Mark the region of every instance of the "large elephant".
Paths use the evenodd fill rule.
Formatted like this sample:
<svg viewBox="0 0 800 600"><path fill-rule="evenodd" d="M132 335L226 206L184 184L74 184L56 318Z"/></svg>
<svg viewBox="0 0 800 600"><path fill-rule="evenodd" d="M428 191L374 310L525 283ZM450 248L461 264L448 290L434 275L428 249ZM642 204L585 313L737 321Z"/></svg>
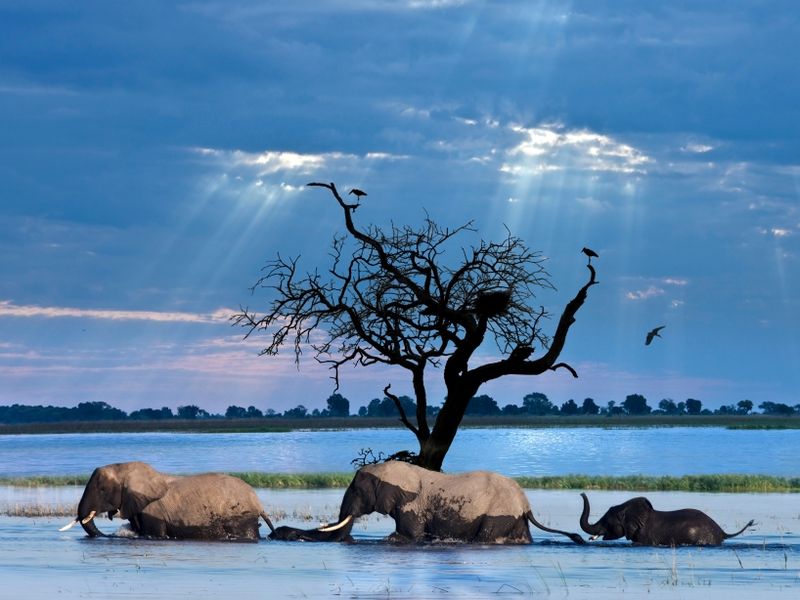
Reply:
<svg viewBox="0 0 800 600"><path fill-rule="evenodd" d="M602 536L604 540L615 540L623 537L637 544L651 546L706 545L719 545L726 539L739 535L754 524L754 520L749 521L741 530L731 534L725 533L717 523L703 512L695 509L684 509L672 511L656 511L646 497L636 497L616 506L612 506L596 523L592 524L588 520L590 509L588 498L585 493L581 493L583 500L583 509L580 519L580 525L583 531L591 535L592 540Z"/></svg>
<svg viewBox="0 0 800 600"><path fill-rule="evenodd" d="M224 474L210 473L182 477L163 474L144 462L125 462L95 468L78 503L77 518L61 530L80 523L90 537L104 535L93 522L96 514L107 512L110 519L116 516L128 520L132 529L139 535L156 538L253 540L258 539L259 517L263 518L272 531L274 528L253 489L241 479Z"/></svg>
<svg viewBox="0 0 800 600"><path fill-rule="evenodd" d="M359 469L346 491L341 505L338 524L314 530L299 530L282 526L269 537L273 539L297 539L319 541L349 541L354 519L374 511L394 518L396 529L389 539L396 542L418 542L432 540L508 544L530 543L532 539L528 526L529 522L543 530L567 536L576 543L585 543L580 535L546 527L535 520L525 493L513 480L495 473L480 471L451 475L435 472L400 461L389 461L384 463L368 465Z"/></svg>

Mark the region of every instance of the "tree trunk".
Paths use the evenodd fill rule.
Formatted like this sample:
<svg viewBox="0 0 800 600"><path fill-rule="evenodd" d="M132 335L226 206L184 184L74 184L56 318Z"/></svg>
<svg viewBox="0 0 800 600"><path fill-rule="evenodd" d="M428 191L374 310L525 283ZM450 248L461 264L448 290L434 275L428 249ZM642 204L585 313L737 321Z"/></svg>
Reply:
<svg viewBox="0 0 800 600"><path fill-rule="evenodd" d="M434 426L429 436L421 445L417 463L420 466L433 471L440 471L445 457L456 435L469 401L474 394L475 390L449 390L447 398L438 415Z"/></svg>

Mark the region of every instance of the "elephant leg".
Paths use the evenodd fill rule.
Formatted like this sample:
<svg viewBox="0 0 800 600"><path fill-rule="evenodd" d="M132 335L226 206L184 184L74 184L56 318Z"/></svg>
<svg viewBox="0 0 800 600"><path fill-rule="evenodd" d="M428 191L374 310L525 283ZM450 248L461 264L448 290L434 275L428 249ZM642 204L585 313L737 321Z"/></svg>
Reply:
<svg viewBox="0 0 800 600"><path fill-rule="evenodd" d="M408 537L399 533L396 531L387 536L386 541L393 544L410 544L419 541Z"/></svg>
<svg viewBox="0 0 800 600"><path fill-rule="evenodd" d="M146 512L143 512L138 516L137 520L139 527L137 531L141 536L156 538L165 538L169 537L167 527L167 525L164 520Z"/></svg>
<svg viewBox="0 0 800 600"><path fill-rule="evenodd" d="M423 521L417 514L412 511L400 512L395 516L396 531L389 536L389 541L397 543L418 543L424 540L426 532Z"/></svg>
<svg viewBox="0 0 800 600"><path fill-rule="evenodd" d="M527 544L532 542L532 538L527 520L524 516L520 517L506 516L490 516L486 515L481 520L480 527L476 535L472 541L477 543Z"/></svg>

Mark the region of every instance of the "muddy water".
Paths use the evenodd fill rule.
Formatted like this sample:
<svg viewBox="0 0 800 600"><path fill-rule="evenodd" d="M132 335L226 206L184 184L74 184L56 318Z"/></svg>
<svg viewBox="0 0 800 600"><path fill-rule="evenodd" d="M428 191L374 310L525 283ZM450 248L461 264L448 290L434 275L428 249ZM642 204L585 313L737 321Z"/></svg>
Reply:
<svg viewBox="0 0 800 600"><path fill-rule="evenodd" d="M394 528L391 519L371 517L357 523L354 533L359 542L353 545L274 542L265 541L246 544L152 541L129 538L88 539L78 527L63 533L57 529L69 519L0 517L0 598L186 598L199 599L298 597L420 598L526 596L614 598L629 597L722 599L768 597L796 598L800 589L800 497L786 494L711 494L649 493L655 507L665 510L690 506L704 510L730 532L754 517L757 527L717 548L638 548L623 542L595 543L581 547L534 529L534 545L503 547L437 545L398 547L380 541ZM309 526L331 519L337 511L342 491L258 491L277 524ZM578 492L528 491L537 518L552 526L576 531L580 507ZM632 494L612 492L591 492L592 518ZM80 489L37 491L37 502L76 502ZM28 500L23 490L0 488L0 504ZM97 521L105 532L116 532L119 522Z"/></svg>

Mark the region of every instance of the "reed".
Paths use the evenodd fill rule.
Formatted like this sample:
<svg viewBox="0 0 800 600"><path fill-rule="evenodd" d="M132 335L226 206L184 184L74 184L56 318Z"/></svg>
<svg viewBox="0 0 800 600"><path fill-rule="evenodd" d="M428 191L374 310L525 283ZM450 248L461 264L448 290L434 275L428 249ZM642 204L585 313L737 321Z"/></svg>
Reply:
<svg viewBox="0 0 800 600"><path fill-rule="evenodd" d="M0 515L16 517L75 517L76 513L76 504L67 505L67 504L52 505L46 504L28 504L19 503L11 505L0 507Z"/></svg>

